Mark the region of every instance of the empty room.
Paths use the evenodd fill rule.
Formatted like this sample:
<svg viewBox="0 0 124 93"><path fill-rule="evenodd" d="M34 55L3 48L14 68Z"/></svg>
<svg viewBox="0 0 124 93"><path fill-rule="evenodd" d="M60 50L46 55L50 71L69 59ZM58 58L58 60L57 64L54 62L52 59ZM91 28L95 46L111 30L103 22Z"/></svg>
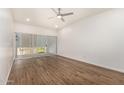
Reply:
<svg viewBox="0 0 124 93"><path fill-rule="evenodd" d="M124 9L122 8L61 8L5 8L1 8L0 11L0 56L0 84L3 85L123 85L124 83L124 41L123 43L124 35Z"/></svg>

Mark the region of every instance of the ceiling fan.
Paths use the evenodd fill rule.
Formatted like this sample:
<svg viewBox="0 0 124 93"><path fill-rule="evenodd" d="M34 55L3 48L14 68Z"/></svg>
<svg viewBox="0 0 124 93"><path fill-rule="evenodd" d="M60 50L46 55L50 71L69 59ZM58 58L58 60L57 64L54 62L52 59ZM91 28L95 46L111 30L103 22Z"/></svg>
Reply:
<svg viewBox="0 0 124 93"><path fill-rule="evenodd" d="M62 22L66 22L65 21L63 17L75 14L73 12L65 13L61 13L61 8L58 8L57 11L53 8L50 9L58 16L55 16L60 19L61 19ZM55 17L51 17L47 18L50 19L55 18Z"/></svg>

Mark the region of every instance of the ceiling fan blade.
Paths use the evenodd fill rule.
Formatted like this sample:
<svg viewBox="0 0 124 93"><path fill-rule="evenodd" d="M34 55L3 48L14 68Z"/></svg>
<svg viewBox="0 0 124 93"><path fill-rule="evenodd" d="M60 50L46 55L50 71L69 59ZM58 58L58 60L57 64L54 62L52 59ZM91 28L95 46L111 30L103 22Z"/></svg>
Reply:
<svg viewBox="0 0 124 93"><path fill-rule="evenodd" d="M65 22L64 18L61 18L62 21Z"/></svg>
<svg viewBox="0 0 124 93"><path fill-rule="evenodd" d="M60 15L61 8L58 8L58 12Z"/></svg>
<svg viewBox="0 0 124 93"><path fill-rule="evenodd" d="M53 8L50 9L56 14L58 14L56 10Z"/></svg>
<svg viewBox="0 0 124 93"><path fill-rule="evenodd" d="M72 15L75 13L71 12L69 13L61 14L61 16L65 16Z"/></svg>
<svg viewBox="0 0 124 93"><path fill-rule="evenodd" d="M52 19L57 17L55 16L54 17L50 17L47 19Z"/></svg>

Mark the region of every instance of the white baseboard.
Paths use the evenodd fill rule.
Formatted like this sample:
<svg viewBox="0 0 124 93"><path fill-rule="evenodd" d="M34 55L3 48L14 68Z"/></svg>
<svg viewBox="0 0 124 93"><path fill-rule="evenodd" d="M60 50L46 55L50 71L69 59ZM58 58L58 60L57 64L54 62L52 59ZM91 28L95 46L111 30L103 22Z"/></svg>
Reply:
<svg viewBox="0 0 124 93"><path fill-rule="evenodd" d="M15 60L15 58L14 56L11 62L11 65L8 72L7 77L5 83L6 86L8 81L8 80L12 67Z"/></svg>
<svg viewBox="0 0 124 93"><path fill-rule="evenodd" d="M86 60L82 60L74 58L67 56L65 56L57 54L59 56L64 57L68 59L74 60L82 62L93 65L106 69L115 71L121 73L123 73L124 75L124 70L111 67L107 66L100 65L98 64L94 64Z"/></svg>

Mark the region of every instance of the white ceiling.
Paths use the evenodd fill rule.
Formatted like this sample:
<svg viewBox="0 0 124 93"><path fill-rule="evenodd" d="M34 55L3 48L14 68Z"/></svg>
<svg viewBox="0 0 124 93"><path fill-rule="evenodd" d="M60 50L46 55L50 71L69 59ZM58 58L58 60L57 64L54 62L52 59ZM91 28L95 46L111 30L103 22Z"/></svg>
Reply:
<svg viewBox="0 0 124 93"><path fill-rule="evenodd" d="M64 17L65 21L66 22L63 22L59 19L55 17L56 18L50 19L47 18L55 16L57 15L49 8L15 8L14 10L13 8L14 19L15 21L27 24L36 25L45 27L49 28L56 29L55 26L56 25L58 25L58 28L63 28L63 27L75 22L88 16L94 15L101 12L108 10L109 9L99 8L62 8L62 11L60 12L65 13L70 12L74 12L74 15L72 15ZM27 23L26 18L30 18L30 21L28 22Z"/></svg>

